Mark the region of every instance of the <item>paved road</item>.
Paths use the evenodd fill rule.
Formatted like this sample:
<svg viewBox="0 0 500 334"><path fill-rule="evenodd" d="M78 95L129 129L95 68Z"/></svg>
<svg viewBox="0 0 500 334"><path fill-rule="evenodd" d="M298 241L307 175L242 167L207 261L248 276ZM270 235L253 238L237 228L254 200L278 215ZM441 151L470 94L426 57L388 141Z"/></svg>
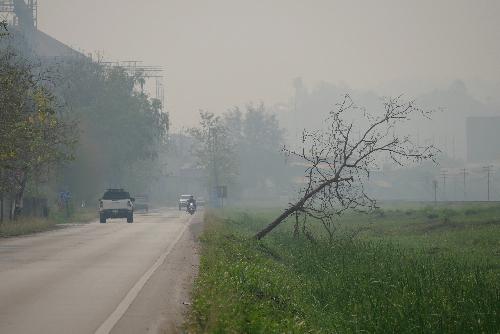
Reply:
<svg viewBox="0 0 500 334"><path fill-rule="evenodd" d="M128 224L123 220L109 220L107 224L94 223L73 226L32 236L0 240L0 333L75 333L106 333L110 332L127 333L156 332L160 331L175 332L182 309L182 298L188 298L181 290L186 290L192 278L196 260L192 237L189 232L199 218L190 218L183 212L165 209L142 215L137 213L134 224Z"/></svg>

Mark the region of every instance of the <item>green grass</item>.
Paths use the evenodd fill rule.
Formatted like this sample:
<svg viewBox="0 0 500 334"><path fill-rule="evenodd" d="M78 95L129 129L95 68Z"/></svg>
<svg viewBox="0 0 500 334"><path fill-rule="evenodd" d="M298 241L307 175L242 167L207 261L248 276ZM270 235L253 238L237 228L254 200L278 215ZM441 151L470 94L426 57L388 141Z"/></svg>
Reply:
<svg viewBox="0 0 500 334"><path fill-rule="evenodd" d="M83 223L88 222L97 218L96 210L82 209L78 209L72 213L70 217L67 217L65 213L61 212L52 212L48 218L22 217L15 221L9 221L7 220L0 224L0 237L13 237L42 232L57 228L59 224L74 223Z"/></svg>
<svg viewBox="0 0 500 334"><path fill-rule="evenodd" d="M206 216L206 229L202 238L202 252L200 272L195 285L192 308L187 327L189 332L226 333L460 333L500 333L500 208L492 206L468 207L455 207L382 210L370 215L350 214L343 218L346 229L363 227L367 228L354 240L340 239L331 244L320 238L315 246L303 238L293 239L290 221L259 243L250 236L274 217L278 211L268 210L252 213L239 211L209 212ZM316 229L316 236L322 230Z"/></svg>

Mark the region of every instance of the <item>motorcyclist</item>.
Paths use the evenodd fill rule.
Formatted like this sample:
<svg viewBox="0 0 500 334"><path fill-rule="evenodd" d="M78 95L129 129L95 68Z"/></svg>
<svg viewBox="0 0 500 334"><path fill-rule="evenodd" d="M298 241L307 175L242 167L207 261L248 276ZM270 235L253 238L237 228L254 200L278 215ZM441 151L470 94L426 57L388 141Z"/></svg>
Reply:
<svg viewBox="0 0 500 334"><path fill-rule="evenodd" d="M197 207L196 202L196 200L195 200L193 195L191 195L189 199L188 199L186 203L188 208L189 208L190 204L192 204L194 208L195 211Z"/></svg>

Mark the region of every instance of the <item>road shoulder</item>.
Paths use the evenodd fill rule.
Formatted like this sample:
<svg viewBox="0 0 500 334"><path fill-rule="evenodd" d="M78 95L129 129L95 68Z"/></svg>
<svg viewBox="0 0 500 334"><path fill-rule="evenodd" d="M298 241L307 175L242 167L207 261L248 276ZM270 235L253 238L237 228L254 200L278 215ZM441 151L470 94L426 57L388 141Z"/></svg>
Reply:
<svg viewBox="0 0 500 334"><path fill-rule="evenodd" d="M137 297L110 333L177 333L181 331L185 316L189 308L192 286L198 271L199 261L199 249L198 238L202 231L203 215L200 213L191 220L189 228L184 232L181 238L171 251L163 263L150 278Z"/></svg>

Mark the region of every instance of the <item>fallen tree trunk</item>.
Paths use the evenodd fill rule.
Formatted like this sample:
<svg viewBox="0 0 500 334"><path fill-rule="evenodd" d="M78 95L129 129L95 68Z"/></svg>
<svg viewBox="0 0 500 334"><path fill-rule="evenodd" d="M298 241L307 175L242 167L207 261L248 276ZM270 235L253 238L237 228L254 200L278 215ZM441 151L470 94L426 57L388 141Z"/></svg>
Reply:
<svg viewBox="0 0 500 334"><path fill-rule="evenodd" d="M438 151L432 146L420 146L412 141L409 136L398 135L397 129L399 124L410 120L413 113L428 118L429 113L414 105L413 101L405 103L400 101L400 97L384 101L384 111L380 116L371 115L363 108L358 108L347 94L343 101L337 105L337 110L331 112L325 121L327 125L325 129L310 132L304 129L302 138L303 146L301 150L282 149L286 154L291 155L305 162L307 166L305 178L308 182L302 192L299 200L263 229L256 234L255 238L260 240L294 213L310 217L322 223L331 238L336 229L335 224L336 217L350 209L373 209L377 203L364 191L364 183L370 177L370 172L384 156L391 159L396 165L403 166L407 163L419 163L425 160L433 160ZM353 122L351 115L356 112L360 113L361 119L366 121L368 125L355 127L360 121Z"/></svg>
<svg viewBox="0 0 500 334"><path fill-rule="evenodd" d="M335 183L346 181L352 181L353 177L345 178L334 177L334 178L327 180L316 188L310 192L306 194L303 198L286 210L277 218L271 223L255 235L255 238L259 240L265 236L284 221L286 219L297 211L301 211L305 203L326 187L331 185Z"/></svg>

